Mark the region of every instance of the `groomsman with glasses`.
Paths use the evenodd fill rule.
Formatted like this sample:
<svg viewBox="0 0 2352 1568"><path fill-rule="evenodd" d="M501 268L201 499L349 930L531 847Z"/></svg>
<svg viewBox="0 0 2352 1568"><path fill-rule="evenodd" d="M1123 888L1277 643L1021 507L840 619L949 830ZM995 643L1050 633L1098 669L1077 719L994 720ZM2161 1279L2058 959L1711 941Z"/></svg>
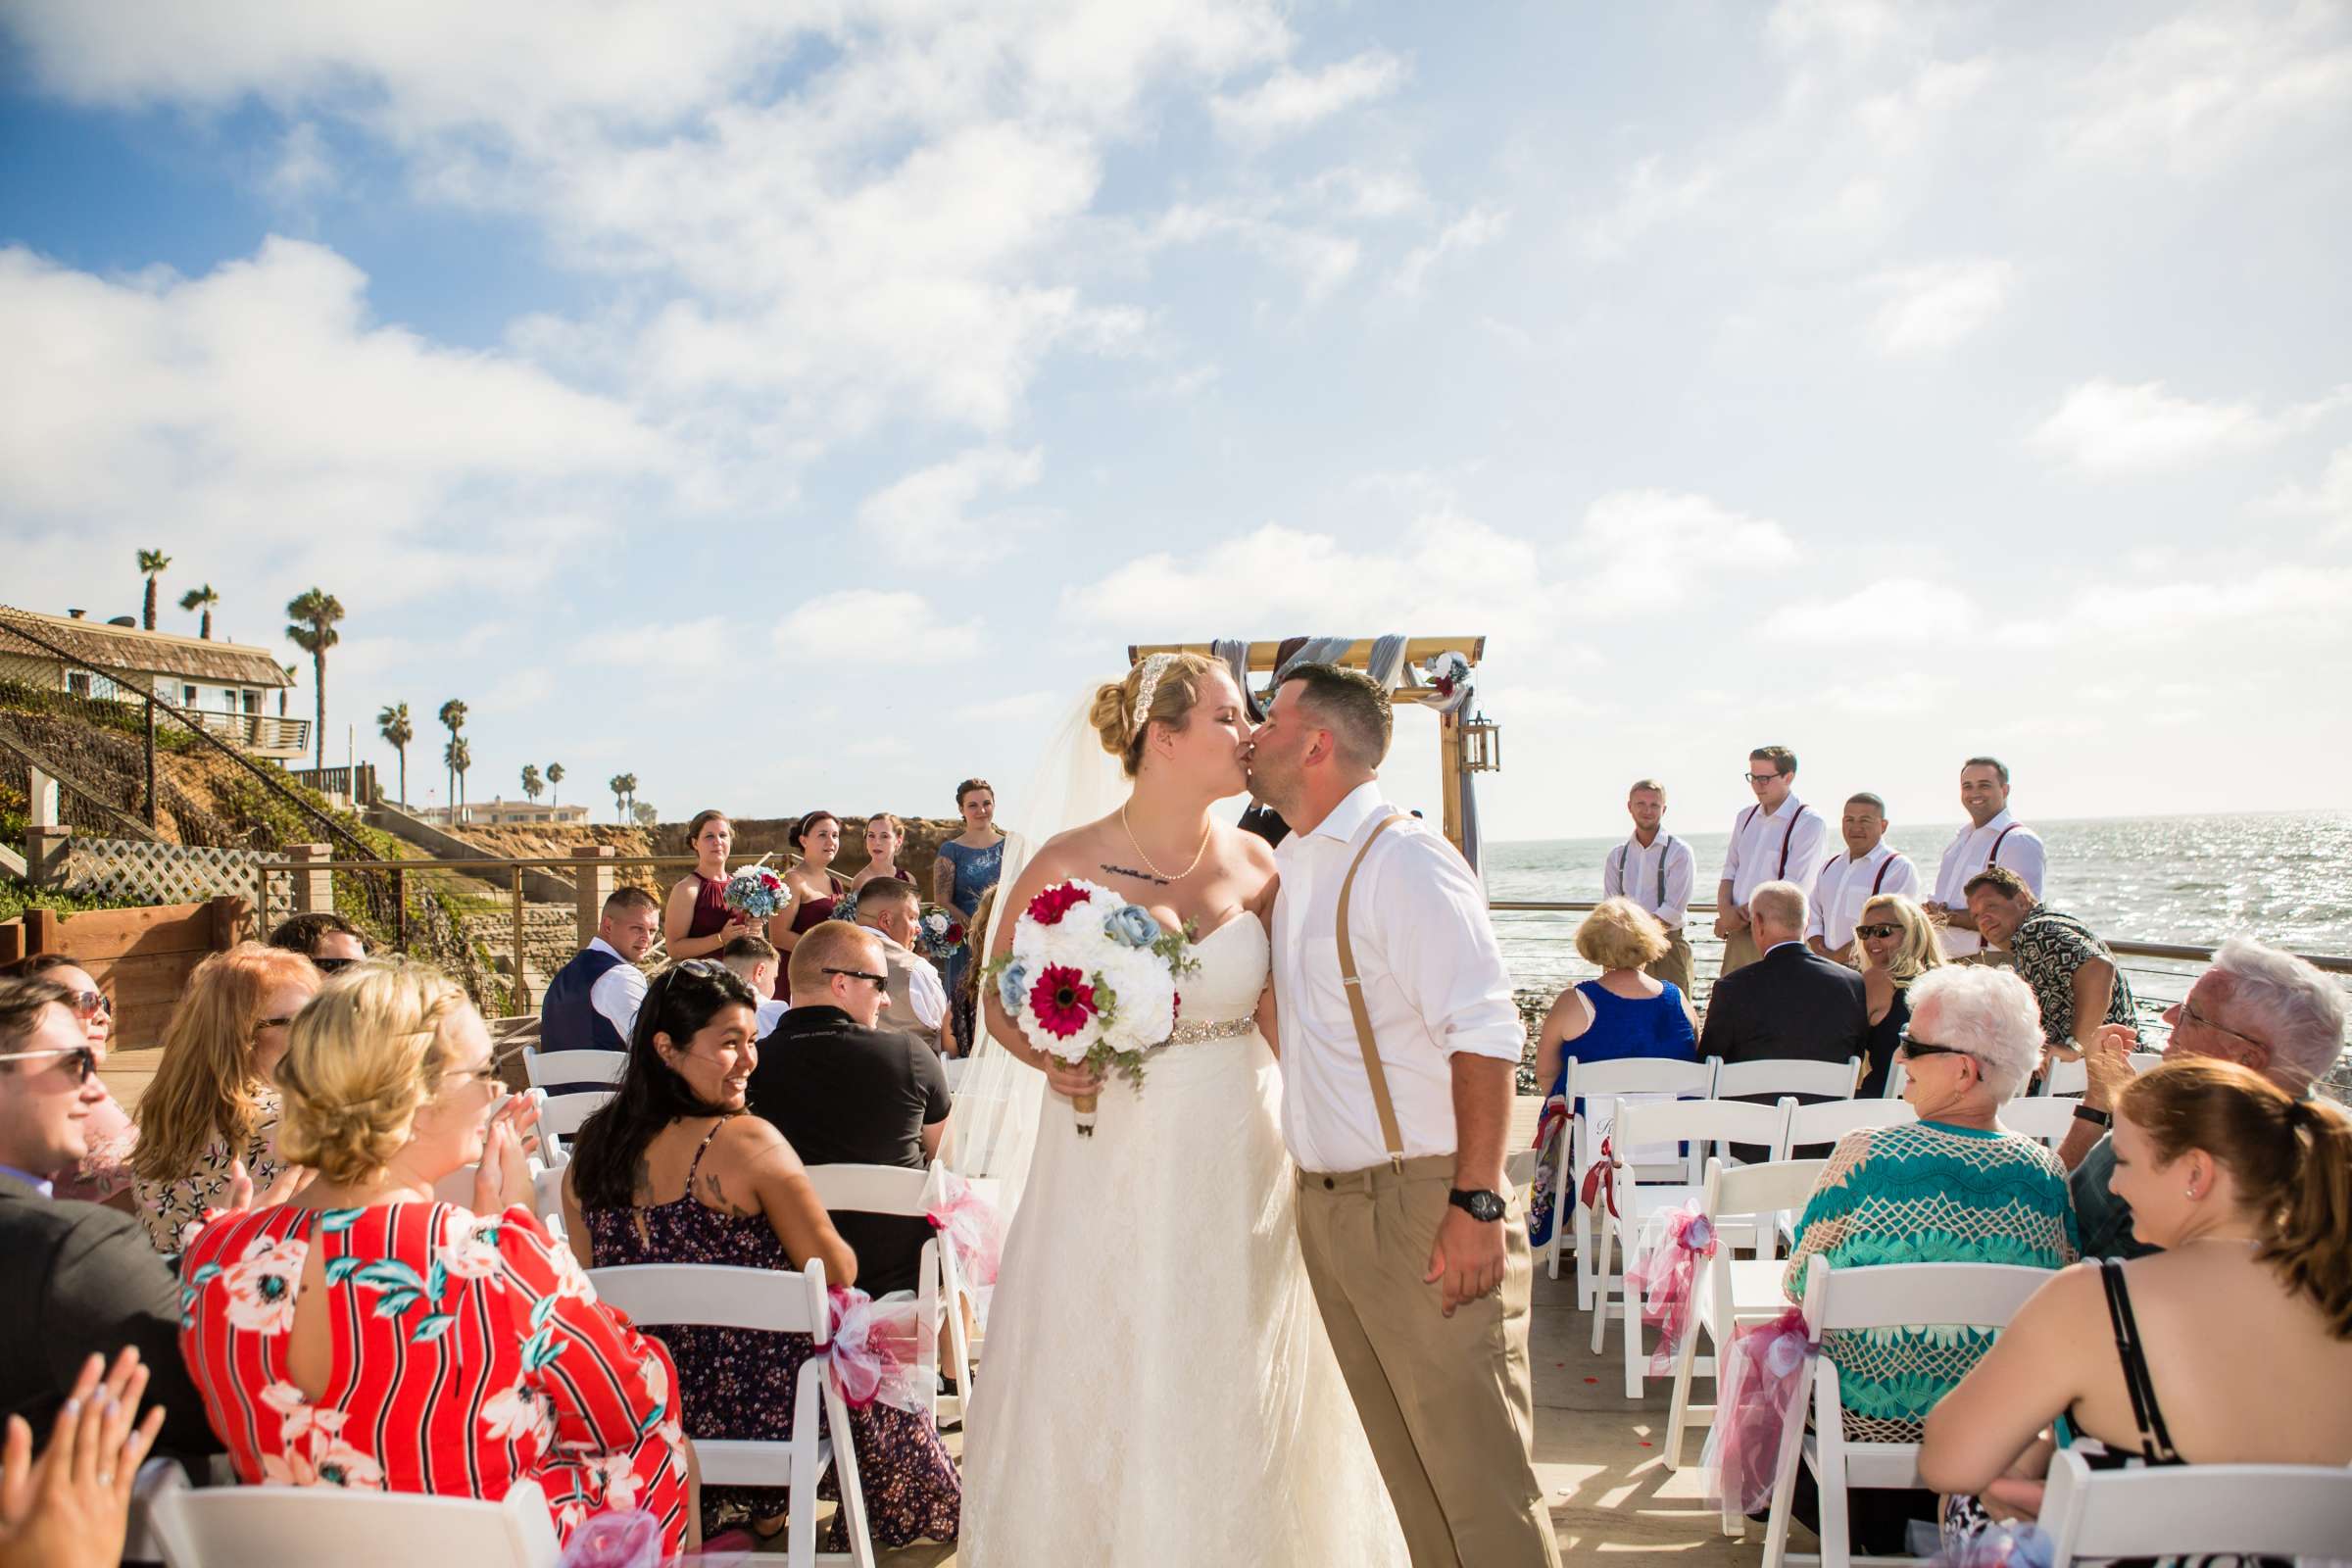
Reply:
<svg viewBox="0 0 2352 1568"><path fill-rule="evenodd" d="M1765 746L1751 751L1745 779L1756 802L1737 816L1719 882L1715 932L1725 943L1718 978L1756 961L1762 954L1748 906L1752 893L1769 882L1787 882L1811 900L1827 839L1827 820L1793 795L1797 757L1787 747Z"/></svg>

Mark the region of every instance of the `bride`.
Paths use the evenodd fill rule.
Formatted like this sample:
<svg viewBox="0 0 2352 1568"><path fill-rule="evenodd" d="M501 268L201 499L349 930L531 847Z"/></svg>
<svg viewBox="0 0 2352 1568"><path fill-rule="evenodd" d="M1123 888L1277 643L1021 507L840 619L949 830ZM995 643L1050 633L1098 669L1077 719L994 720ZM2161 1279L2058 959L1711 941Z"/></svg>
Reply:
<svg viewBox="0 0 2352 1568"><path fill-rule="evenodd" d="M1293 1177L1280 1134L1267 928L1275 888L1274 858L1264 840L1210 820L1210 805L1242 791L1249 727L1242 695L1224 665L1197 655L1154 655L1091 698L1091 735L1133 782L1116 810L1052 837L1004 893L989 956L1009 948L1013 918L1043 887L1075 876L1109 886L1168 924L1192 927L1200 968L1184 979L1181 1023L1172 1043L1151 1058L1142 1090L1068 1067L1033 1049L984 985L987 1027L1023 1078L1046 1077L1026 1183L1007 1237L967 1423L961 1561L987 1568L1050 1561L1130 1568L1152 1564L1403 1564L1402 1538L1313 1300L1293 1226ZM1096 1136L1078 1137L1068 1097L1100 1089ZM1019 1099L1019 1086L999 1086L990 1100Z"/></svg>

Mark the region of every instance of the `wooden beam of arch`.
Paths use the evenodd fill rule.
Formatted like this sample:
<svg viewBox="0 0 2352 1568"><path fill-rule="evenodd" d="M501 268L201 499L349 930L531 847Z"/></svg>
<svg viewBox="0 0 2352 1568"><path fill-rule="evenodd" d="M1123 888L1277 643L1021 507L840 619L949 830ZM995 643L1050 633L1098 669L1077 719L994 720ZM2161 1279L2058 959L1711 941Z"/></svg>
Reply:
<svg viewBox="0 0 2352 1568"><path fill-rule="evenodd" d="M1414 637L1407 640L1404 657L1407 664L1418 664L1447 650L1463 652L1474 667L1483 658L1485 638L1481 636ZM1156 653L1192 653L1213 658L1211 642L1131 645L1128 649L1131 664ZM1275 667L1281 640L1251 641L1245 665L1251 672L1271 672ZM1336 662L1356 669L1366 668L1375 643L1371 638L1354 641Z"/></svg>

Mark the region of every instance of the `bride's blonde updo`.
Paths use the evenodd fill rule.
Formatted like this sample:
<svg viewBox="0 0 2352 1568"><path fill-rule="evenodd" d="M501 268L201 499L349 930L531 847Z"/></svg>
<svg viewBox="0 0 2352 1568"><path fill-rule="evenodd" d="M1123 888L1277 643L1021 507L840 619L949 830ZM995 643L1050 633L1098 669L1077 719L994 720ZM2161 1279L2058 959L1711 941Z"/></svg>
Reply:
<svg viewBox="0 0 2352 1568"><path fill-rule="evenodd" d="M278 1147L286 1162L313 1167L328 1182L351 1186L374 1176L410 1140L417 1112L436 1097L454 1060L448 1026L468 1001L456 982L420 963L389 958L357 964L333 977L295 1019L286 1053L274 1074L283 1100Z"/></svg>
<svg viewBox="0 0 2352 1568"><path fill-rule="evenodd" d="M1098 687L1089 716L1106 752L1120 759L1126 776L1137 775L1150 723L1156 721L1181 730L1200 698L1205 678L1220 665L1214 661L1198 653L1154 654L1136 663L1122 680ZM1142 721L1137 718L1139 702L1144 709Z"/></svg>

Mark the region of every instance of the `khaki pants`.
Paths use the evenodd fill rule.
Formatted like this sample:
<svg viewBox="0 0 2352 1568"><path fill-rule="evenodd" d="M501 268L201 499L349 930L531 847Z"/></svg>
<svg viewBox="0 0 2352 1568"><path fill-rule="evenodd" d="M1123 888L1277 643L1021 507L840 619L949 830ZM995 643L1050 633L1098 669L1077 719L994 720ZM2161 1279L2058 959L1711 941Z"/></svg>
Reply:
<svg viewBox="0 0 2352 1568"><path fill-rule="evenodd" d="M1752 925L1735 932L1725 940L1718 979L1760 959L1761 956L1756 943Z"/></svg>
<svg viewBox="0 0 2352 1568"><path fill-rule="evenodd" d="M1688 1002L1691 994L1692 959L1691 949L1680 930L1666 933L1669 944L1669 953L1645 966L1645 973L1658 980L1675 984Z"/></svg>
<svg viewBox="0 0 2352 1568"><path fill-rule="evenodd" d="M1413 1568L1557 1568L1559 1556L1530 1455L1533 1422L1528 1339L1532 1271L1523 1200L1514 1199L1505 1219L1506 1270L1500 1293L1458 1306L1451 1319L1441 1315L1439 1286L1423 1283L1452 1182L1453 1156L1443 1154L1348 1174L1298 1173L1298 1222L1305 1265L1331 1341L1403 1529Z"/></svg>

